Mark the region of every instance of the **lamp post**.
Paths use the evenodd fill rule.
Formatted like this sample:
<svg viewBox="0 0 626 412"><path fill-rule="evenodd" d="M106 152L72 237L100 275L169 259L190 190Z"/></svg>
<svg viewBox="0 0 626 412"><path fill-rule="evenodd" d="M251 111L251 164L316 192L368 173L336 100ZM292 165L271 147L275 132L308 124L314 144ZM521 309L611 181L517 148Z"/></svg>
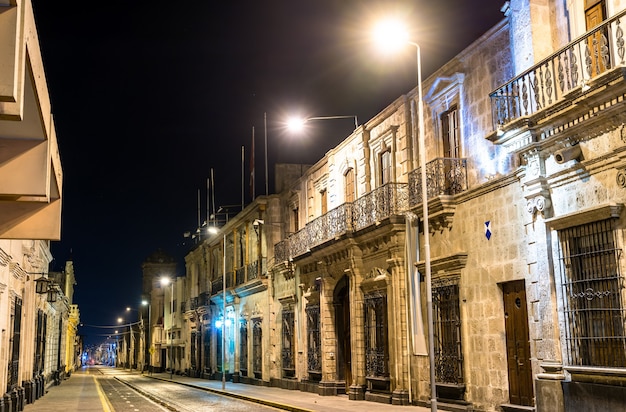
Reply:
<svg viewBox="0 0 626 412"><path fill-rule="evenodd" d="M173 328L173 297L174 283L169 277L164 277L160 279L163 286L171 285L170 298L170 330L169 335L170 343L169 341L170 353L170 379L174 378L173 377L173 338L172 334Z"/></svg>
<svg viewBox="0 0 626 412"><path fill-rule="evenodd" d="M222 336L222 390L225 391L225 367L226 363L225 361L225 357L226 349L225 351L226 341L225 337L226 305L226 248L226 234L224 231L223 238L223 300L223 309Z"/></svg>
<svg viewBox="0 0 626 412"><path fill-rule="evenodd" d="M418 99L418 112L419 134L418 139L419 157L421 172L421 184L423 215L424 251L425 277L427 301L427 314L428 328L430 372L431 398L431 411L437 412L437 401L435 375L434 342L432 296L432 287L429 234L429 223L428 206L425 143L423 95L421 69L421 49L418 43L409 40L407 32L396 22L386 22L378 26L376 33L377 39L380 43L391 44L396 46L400 46L408 44L416 48L417 77Z"/></svg>
<svg viewBox="0 0 626 412"><path fill-rule="evenodd" d="M146 364L146 368L150 374L151 360L151 355L150 351L152 342L151 339L151 302L144 300L141 301L142 306L148 306L148 321L147 334L145 331L145 326L143 322L143 316L142 319L142 324L144 327L144 346L145 344L144 352L144 356Z"/></svg>

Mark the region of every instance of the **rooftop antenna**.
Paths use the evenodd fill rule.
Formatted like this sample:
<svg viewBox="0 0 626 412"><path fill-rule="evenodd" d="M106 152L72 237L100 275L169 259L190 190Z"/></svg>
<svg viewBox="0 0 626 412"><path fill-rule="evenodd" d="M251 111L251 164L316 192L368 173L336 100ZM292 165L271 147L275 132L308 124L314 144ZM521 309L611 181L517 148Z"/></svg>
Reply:
<svg viewBox="0 0 626 412"><path fill-rule="evenodd" d="M211 168L211 190L212 204L212 208L213 212L212 215L213 219L213 223L215 224L216 214L215 201L214 186L214 170L215 169Z"/></svg>

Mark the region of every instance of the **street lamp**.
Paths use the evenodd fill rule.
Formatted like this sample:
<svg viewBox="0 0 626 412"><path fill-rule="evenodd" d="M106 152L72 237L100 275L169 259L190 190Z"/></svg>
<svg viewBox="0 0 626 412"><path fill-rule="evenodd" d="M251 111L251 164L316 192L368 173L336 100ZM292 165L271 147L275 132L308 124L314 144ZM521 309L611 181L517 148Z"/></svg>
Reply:
<svg viewBox="0 0 626 412"><path fill-rule="evenodd" d="M173 298L174 282L170 278L166 277L161 277L161 284L164 286L171 285L170 300L170 331L169 335L170 341L169 345L170 349L170 379L174 378L173 377L173 346L172 348L173 340L173 335L172 337L173 329Z"/></svg>
<svg viewBox="0 0 626 412"><path fill-rule="evenodd" d="M356 130L358 127L358 119L356 115L338 115L336 116L327 116L305 117L306 118L298 117L293 117L289 118L287 122L287 126L290 130L298 132L302 130L307 122L311 121L320 120L345 119L350 118L354 118L354 125Z"/></svg>
<svg viewBox="0 0 626 412"><path fill-rule="evenodd" d="M147 333L144 332L144 342L145 346L144 351L144 356L148 372L150 372L151 362L151 354L150 350L152 346L151 335L151 302L146 300L141 301L142 306L148 306L148 322ZM144 323L143 325L143 316L142 318L142 324L146 330Z"/></svg>
<svg viewBox="0 0 626 412"><path fill-rule="evenodd" d="M419 142L419 157L421 172L421 180L423 216L424 250L425 276L427 300L427 312L429 347L431 398L431 411L437 412L437 401L435 375L434 342L432 296L432 287L430 253L428 204L427 189L425 142L425 132L421 68L421 49L418 43L409 40L407 31L398 22L386 21L377 26L375 33L376 40L381 45L385 45L386 50L389 50L389 46L396 48L409 44L416 48L418 102Z"/></svg>

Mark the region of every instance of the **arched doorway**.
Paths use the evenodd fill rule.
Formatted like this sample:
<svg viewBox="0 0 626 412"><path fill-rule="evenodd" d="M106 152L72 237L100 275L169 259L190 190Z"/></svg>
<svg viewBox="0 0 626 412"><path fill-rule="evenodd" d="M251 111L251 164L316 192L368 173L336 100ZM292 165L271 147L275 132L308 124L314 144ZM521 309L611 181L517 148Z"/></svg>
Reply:
<svg viewBox="0 0 626 412"><path fill-rule="evenodd" d="M345 393L348 393L352 378L351 373L351 351L350 310L349 287L349 280L346 275L338 282L333 294L333 303L335 311L335 330L337 346L336 366L337 370L337 380L344 382ZM338 388L339 392L342 389Z"/></svg>

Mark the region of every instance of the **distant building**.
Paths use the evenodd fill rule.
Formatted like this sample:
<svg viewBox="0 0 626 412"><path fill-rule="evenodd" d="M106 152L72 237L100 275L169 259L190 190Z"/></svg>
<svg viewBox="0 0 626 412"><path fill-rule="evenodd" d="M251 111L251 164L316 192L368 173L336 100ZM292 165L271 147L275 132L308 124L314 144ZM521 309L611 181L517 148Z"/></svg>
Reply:
<svg viewBox="0 0 626 412"><path fill-rule="evenodd" d="M77 346L76 329L79 319L78 309L71 301L72 281L62 291L59 283L47 274L51 258L49 240L60 240L62 189L62 171L54 124L31 1L5 2L0 6L0 26L3 34L0 39L0 134L1 157L0 166L0 328L3 332L0 336L0 410L22 410L24 403L31 403L45 394L45 387L59 381L76 366L74 352Z"/></svg>
<svg viewBox="0 0 626 412"><path fill-rule="evenodd" d="M160 279L165 278L175 281L178 275L175 259L162 250L158 250L147 258L142 264L143 284L142 296L150 304L142 306L143 332L140 339L143 344L137 345L141 348L145 348L138 357L139 363L153 371L165 371L167 355L166 350L168 343L166 339L164 327L166 305L169 314L170 296L165 294L165 289Z"/></svg>

